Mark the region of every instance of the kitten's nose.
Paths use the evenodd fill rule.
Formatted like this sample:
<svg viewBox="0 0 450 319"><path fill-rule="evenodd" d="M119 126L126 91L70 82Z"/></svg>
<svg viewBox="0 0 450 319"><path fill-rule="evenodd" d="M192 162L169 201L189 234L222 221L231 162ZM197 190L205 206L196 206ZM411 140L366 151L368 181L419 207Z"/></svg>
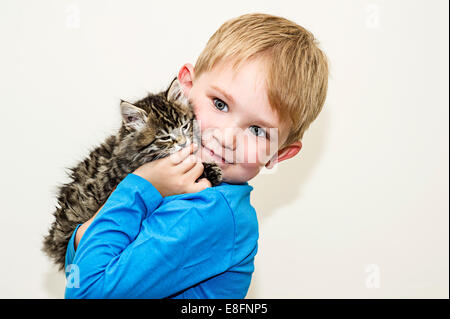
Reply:
<svg viewBox="0 0 450 319"><path fill-rule="evenodd" d="M183 148L184 147L187 145L187 139L183 136L179 137L177 140L177 144L181 147Z"/></svg>

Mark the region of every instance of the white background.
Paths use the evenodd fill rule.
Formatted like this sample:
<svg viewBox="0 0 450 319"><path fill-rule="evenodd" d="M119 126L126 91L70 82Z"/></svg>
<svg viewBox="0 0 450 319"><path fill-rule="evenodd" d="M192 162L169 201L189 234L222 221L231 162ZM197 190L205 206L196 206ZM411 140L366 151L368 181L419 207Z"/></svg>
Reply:
<svg viewBox="0 0 450 319"><path fill-rule="evenodd" d="M448 142L448 1L357 1L261 1L7 1L0 1L0 65L1 129L0 298L63 298L65 279L40 251L42 239L52 220L56 184L67 181L64 168L72 166L107 136L115 131L120 123L119 98L134 100L165 88L184 62L194 63L209 38L224 21L244 13L261 12L287 17L314 33L330 61L330 77L328 97L322 113L305 135L302 150L298 156L279 165L275 174L262 174L249 182L253 186L252 201L259 215L260 237L256 268L247 298L449 298Z"/></svg>

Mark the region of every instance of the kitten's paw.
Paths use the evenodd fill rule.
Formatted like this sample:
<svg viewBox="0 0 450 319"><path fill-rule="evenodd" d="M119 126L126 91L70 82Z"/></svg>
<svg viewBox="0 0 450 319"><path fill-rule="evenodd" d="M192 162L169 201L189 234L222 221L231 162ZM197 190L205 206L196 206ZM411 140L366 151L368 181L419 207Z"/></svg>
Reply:
<svg viewBox="0 0 450 319"><path fill-rule="evenodd" d="M211 182L212 186L216 186L220 184L221 183L223 178L222 171L218 165L214 163L207 163L203 162L202 164L204 165L204 169L203 174L198 178L200 179L205 177Z"/></svg>

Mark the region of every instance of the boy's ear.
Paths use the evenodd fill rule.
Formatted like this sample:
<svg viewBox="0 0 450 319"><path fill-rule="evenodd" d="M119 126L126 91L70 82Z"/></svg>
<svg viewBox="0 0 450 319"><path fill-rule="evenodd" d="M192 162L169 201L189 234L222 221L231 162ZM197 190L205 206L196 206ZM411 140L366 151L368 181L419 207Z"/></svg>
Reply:
<svg viewBox="0 0 450 319"><path fill-rule="evenodd" d="M269 169L273 168L276 164L293 157L298 154L302 147L302 145L301 141L299 141L291 144L278 151L266 164L265 167Z"/></svg>
<svg viewBox="0 0 450 319"><path fill-rule="evenodd" d="M195 74L193 65L189 63L185 63L181 68L178 74L178 80L180 84L181 88L183 92L186 97L189 97L190 91L193 85L194 76Z"/></svg>

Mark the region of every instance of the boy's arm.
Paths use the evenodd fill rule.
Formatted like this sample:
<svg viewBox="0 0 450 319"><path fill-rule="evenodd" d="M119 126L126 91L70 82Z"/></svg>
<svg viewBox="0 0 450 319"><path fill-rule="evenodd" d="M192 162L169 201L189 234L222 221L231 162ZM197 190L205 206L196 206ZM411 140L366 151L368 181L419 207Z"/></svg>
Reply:
<svg viewBox="0 0 450 319"><path fill-rule="evenodd" d="M226 271L230 267L234 241L234 219L226 201L219 192L211 189L200 192L193 198L170 201L153 212L151 218L144 219L163 199L151 184L135 175L129 175L117 188L86 232L79 245L74 261L78 268L79 280L79 288L66 288L66 298L163 298L171 296L204 280Z"/></svg>
<svg viewBox="0 0 450 319"><path fill-rule="evenodd" d="M189 244L184 235L190 236L195 233L196 229L191 230L185 227L192 225L204 225L202 216L194 213L186 215L186 211L195 211L195 208L189 209L190 200L173 210L177 214L163 214L167 217L176 216L175 220L164 220L156 219L178 233L172 235L179 244L177 248L172 245L174 241L161 240L154 242L150 248L146 245L136 245L138 234L142 233L145 239L149 237L148 232L141 231L145 228L143 221L148 214L153 212L162 200L161 192L148 180L149 176L153 177L158 176L158 180L166 182L163 194L171 195L171 189L176 189L175 193L194 192L202 190L209 184L206 180L201 183L194 183L201 173L197 164L186 163L186 157L190 153L182 149L178 162L172 160L172 164L177 167L167 167L168 160L164 159L147 164L128 176L121 182L94 219L87 225L73 261L79 277L80 288L66 288L66 298L76 297L138 296L151 294L161 297L168 293L168 289L162 289L163 285L154 285L154 281L148 279L151 271L153 280L170 279L167 274L157 277L156 270L179 270L175 267L166 267L167 263L156 256L151 259L153 264L146 264L147 257L151 248L160 247L155 251L155 255L161 254L166 247L165 255L170 258L180 258L180 252ZM173 179L164 178L155 173L155 168L161 174L175 174ZM222 210L230 220L229 207L222 203ZM145 291L136 289L141 281L147 283ZM139 276L135 270L144 267L144 276ZM181 181L185 184L170 185L171 180ZM182 285L192 281L175 279ZM160 233L151 235L155 238L165 231L160 229ZM174 294L180 285L173 284ZM222 269L224 265L219 262L214 263ZM187 187L185 191L175 188L182 186ZM193 253L201 252L201 245ZM204 271L200 275L208 275L209 271ZM176 177L178 168L182 174ZM205 253L212 252L215 249L208 249ZM120 281L117 287L111 284ZM205 235L200 232L196 238ZM217 272L213 265L210 270ZM181 231L179 227L183 225L185 229ZM181 222L180 216L183 216L184 223ZM143 247L147 247L145 251L141 251ZM190 279L196 280L194 275ZM207 229L212 229L213 224ZM152 227L152 231L158 227Z"/></svg>
<svg viewBox="0 0 450 319"><path fill-rule="evenodd" d="M167 158L162 159L145 164L132 173L147 180L155 186L160 194L164 197L175 194L190 192L197 192L212 185L205 178L197 183L193 183L193 178L197 178L201 173L202 168L200 162L195 162L192 154L189 158L190 153L194 151L199 147L195 144L191 145L183 149ZM87 221L80 226L75 235L74 246L76 250L79 243L85 232L95 218L104 206L103 204L98 211Z"/></svg>
<svg viewBox="0 0 450 319"><path fill-rule="evenodd" d="M87 221L80 226L77 230L75 235L74 246L75 250L77 249L79 242L83 236L86 230L90 225L95 218L102 209L104 206L103 204L98 211ZM114 191L115 187L113 190Z"/></svg>

